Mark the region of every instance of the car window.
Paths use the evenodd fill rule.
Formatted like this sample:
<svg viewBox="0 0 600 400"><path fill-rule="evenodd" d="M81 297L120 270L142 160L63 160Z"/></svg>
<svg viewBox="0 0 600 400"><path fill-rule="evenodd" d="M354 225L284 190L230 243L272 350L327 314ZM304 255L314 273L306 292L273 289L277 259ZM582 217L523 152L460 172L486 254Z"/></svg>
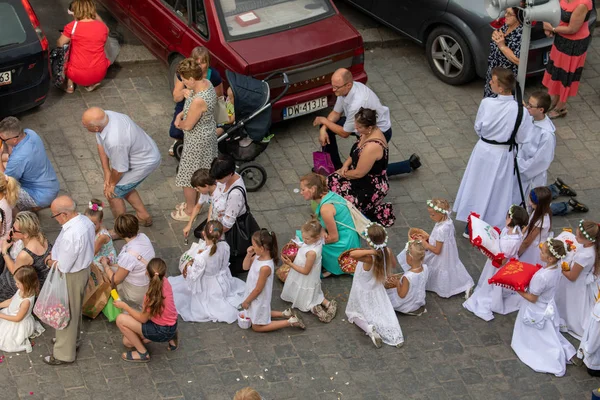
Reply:
<svg viewBox="0 0 600 400"><path fill-rule="evenodd" d="M249 36L256 36L260 34L290 29L333 14L334 12L328 0L215 0L220 18L224 26L224 33L231 39L237 40Z"/></svg>
<svg viewBox="0 0 600 400"><path fill-rule="evenodd" d="M0 48L2 47L25 42L27 35L18 15L12 5L0 1Z"/></svg>
<svg viewBox="0 0 600 400"><path fill-rule="evenodd" d="M206 37L208 36L208 28L203 0L194 0L195 6L193 17L193 27L201 34Z"/></svg>
<svg viewBox="0 0 600 400"><path fill-rule="evenodd" d="M170 6L175 13L177 15L181 18L186 21L187 24L188 20L188 17L187 0L163 0L166 4Z"/></svg>

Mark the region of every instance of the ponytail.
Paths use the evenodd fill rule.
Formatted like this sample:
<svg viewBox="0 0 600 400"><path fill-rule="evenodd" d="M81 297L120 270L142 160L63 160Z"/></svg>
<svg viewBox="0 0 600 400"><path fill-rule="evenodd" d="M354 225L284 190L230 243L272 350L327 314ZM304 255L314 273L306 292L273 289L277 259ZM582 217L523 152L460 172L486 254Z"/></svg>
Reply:
<svg viewBox="0 0 600 400"><path fill-rule="evenodd" d="M165 278L167 267L165 261L159 258L153 258L148 263L147 268L147 272L150 278L150 281L148 289L146 293L145 309L149 314L150 318L159 315L163 312L164 308L163 285L163 279Z"/></svg>
<svg viewBox="0 0 600 400"><path fill-rule="evenodd" d="M212 244L209 255L211 256L216 253L217 249L218 242L222 235L224 231L223 225L217 220L211 220L206 223L203 230L204 235L206 240L211 240Z"/></svg>

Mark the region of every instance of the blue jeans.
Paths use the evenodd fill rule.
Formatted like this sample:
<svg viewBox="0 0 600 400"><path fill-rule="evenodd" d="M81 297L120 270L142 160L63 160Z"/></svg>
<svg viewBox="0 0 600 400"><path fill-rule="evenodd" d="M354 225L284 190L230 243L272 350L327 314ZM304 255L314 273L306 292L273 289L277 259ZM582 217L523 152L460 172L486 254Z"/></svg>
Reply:
<svg viewBox="0 0 600 400"><path fill-rule="evenodd" d="M568 214L571 210L567 202L556 202L551 204L550 206L553 216L563 216ZM553 200L560 196L560 189L554 184L552 184L547 186L551 190Z"/></svg>
<svg viewBox="0 0 600 400"><path fill-rule="evenodd" d="M337 144L336 134L328 129L327 132L329 140L329 144L323 146L322 150L330 154L332 162L336 170L340 169L342 167L343 163L339 155L339 150ZM388 164L387 175L390 176L409 173L412 172L409 160L404 160L404 161ZM383 132L388 144L391 140L392 134L392 130L391 128L384 132ZM346 117L341 117L336 123L337 125L341 126L345 125Z"/></svg>

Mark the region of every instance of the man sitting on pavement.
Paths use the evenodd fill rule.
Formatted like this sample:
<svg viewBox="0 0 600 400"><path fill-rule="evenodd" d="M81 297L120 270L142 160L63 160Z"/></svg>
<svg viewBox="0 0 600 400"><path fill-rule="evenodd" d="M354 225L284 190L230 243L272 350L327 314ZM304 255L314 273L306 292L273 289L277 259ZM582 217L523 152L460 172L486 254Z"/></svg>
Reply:
<svg viewBox="0 0 600 400"><path fill-rule="evenodd" d="M85 111L82 117L82 122L88 131L96 134L99 155L104 173L104 194L109 201L110 207L114 217L124 214L126 210L124 199L128 201L135 210L140 226L152 226L152 217L148 212L136 188L145 179L160 165L161 157L156 143L127 115L111 111L105 111L98 107L92 107Z"/></svg>
<svg viewBox="0 0 600 400"><path fill-rule="evenodd" d="M35 131L23 128L18 118L10 116L0 121L0 139L3 145L2 152L2 161L0 165L0 170L6 175L14 178L21 184L16 208L21 211L29 210L34 211L48 207L58 194L60 186L54 169L47 155L43 142Z"/></svg>
<svg viewBox="0 0 600 400"><path fill-rule="evenodd" d="M331 79L333 92L337 97L336 104L327 117L316 117L312 126L320 126L320 134L319 139L324 151L330 154L332 162L336 170L340 169L342 165L336 139L336 135L346 138L351 135L356 135L356 130L354 125L355 115L361 107L375 110L377 114L377 126L383 133L389 144L392 134L391 123L389 109L381 104L380 100L372 90L362 83L353 81L352 73L343 67L334 72ZM390 176L407 173L417 169L421 166L420 158L416 154L412 154L408 160L388 164L387 175Z"/></svg>

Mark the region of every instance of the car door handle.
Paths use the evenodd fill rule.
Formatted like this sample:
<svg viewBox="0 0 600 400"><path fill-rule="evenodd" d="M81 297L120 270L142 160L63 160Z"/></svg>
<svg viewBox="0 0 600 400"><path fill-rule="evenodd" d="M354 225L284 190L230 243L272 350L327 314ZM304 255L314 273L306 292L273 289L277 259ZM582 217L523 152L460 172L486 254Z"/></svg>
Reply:
<svg viewBox="0 0 600 400"><path fill-rule="evenodd" d="M175 26L171 26L170 31L176 38L179 38L181 36L182 32L182 30L181 30Z"/></svg>

